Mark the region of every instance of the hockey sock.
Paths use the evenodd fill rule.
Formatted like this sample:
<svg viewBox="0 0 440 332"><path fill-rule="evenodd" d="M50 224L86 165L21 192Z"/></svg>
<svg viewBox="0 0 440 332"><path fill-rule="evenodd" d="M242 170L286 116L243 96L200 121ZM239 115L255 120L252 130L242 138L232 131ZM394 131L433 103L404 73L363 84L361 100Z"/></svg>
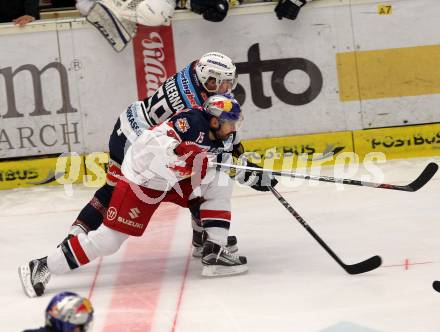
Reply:
<svg viewBox="0 0 440 332"><path fill-rule="evenodd" d="M97 258L97 257L110 255L117 251L125 240L128 238L128 235L111 229L103 225L95 231L92 231L87 234L82 233L78 235L65 240L54 253L48 256L48 266L51 273L56 274L63 274L82 265L84 265Z"/></svg>
<svg viewBox="0 0 440 332"><path fill-rule="evenodd" d="M215 227L206 227L205 230L208 236L208 240L217 244L221 246L226 246L229 230L225 228Z"/></svg>

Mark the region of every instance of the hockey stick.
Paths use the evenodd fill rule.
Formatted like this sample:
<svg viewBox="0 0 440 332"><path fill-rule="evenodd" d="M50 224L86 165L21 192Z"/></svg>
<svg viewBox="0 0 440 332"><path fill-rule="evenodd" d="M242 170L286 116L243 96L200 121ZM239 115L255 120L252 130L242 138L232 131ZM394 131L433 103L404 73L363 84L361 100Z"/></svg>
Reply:
<svg viewBox="0 0 440 332"><path fill-rule="evenodd" d="M210 162L212 166L217 166L229 168L239 169L247 171L253 171L266 173L270 173L275 176L284 176L294 178L298 178L317 181L343 184L385 189L405 191L410 192L415 192L421 188L434 176L438 169L438 165L433 162L429 163L418 177L412 182L406 185L397 185L382 183L378 183L342 178L335 178L327 176L322 176L301 174L285 171L278 171L267 169L252 167L230 164L226 164L214 162Z"/></svg>
<svg viewBox="0 0 440 332"><path fill-rule="evenodd" d="M359 274L367 272L373 270L377 268L381 265L382 261L380 256L374 256L364 261L355 264L349 265L345 264L313 230L308 224L284 198L274 187L268 186L270 190L278 200L295 218L331 256L347 273L352 274Z"/></svg>
<svg viewBox="0 0 440 332"><path fill-rule="evenodd" d="M437 280L433 282L432 286L434 289L435 290L438 292L440 292L440 281L437 281Z"/></svg>

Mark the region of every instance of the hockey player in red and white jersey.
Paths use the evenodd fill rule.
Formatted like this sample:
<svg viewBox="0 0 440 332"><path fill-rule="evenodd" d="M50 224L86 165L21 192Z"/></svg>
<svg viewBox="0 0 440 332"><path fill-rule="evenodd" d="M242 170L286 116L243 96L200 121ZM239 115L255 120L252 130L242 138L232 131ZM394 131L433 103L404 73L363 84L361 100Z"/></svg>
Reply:
<svg viewBox="0 0 440 332"><path fill-rule="evenodd" d="M226 172L209 166L209 160L224 156L228 157L236 137L236 128L242 118L239 104L231 96L215 95L206 101L202 110L196 108L180 112L164 123L149 130L144 131L128 149L122 167L123 176L118 179L104 222L98 229L87 234L82 233L69 239L60 246L49 256L31 261L27 264L19 267L19 275L25 292L29 297L41 296L52 274L62 274L86 264L98 257L113 254L129 236L141 236L145 230L151 217L162 202L172 202L184 207L198 206L207 237L203 245L202 261L203 265L202 275L207 276L233 275L247 271L247 262L245 257L235 255L227 250L226 246L231 216L231 206L232 180ZM270 185L271 180L268 176L260 179Z"/></svg>
<svg viewBox="0 0 440 332"><path fill-rule="evenodd" d="M109 150L110 158L106 184L97 190L90 202L83 208L74 222L69 232L69 237L94 230L100 226L107 211L117 178L121 174L120 167L128 147L146 130L162 123L181 110L203 105L207 98L217 93L228 93L236 86L236 68L231 59L225 55L218 52L209 52L199 59L192 62L180 71L166 80L151 97L133 103L119 116L109 140ZM193 254L196 258L201 256L203 241L205 234L201 225L199 212L196 205L191 208L193 234ZM228 250L235 251L237 247L237 239L233 236L228 237ZM233 152L235 156L243 155L244 150L237 139L238 143L233 146ZM267 190L267 188L260 185L256 182L250 186L256 190ZM276 184L273 178L272 185Z"/></svg>

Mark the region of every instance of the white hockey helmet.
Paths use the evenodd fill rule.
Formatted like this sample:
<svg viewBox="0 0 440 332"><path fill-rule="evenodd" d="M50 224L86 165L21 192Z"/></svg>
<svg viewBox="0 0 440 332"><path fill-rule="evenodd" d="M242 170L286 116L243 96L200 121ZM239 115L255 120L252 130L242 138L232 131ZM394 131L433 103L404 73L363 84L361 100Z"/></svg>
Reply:
<svg viewBox="0 0 440 332"><path fill-rule="evenodd" d="M136 22L142 25L149 26L154 26L169 25L174 15L175 5L176 7L175 0L142 0L136 7Z"/></svg>
<svg viewBox="0 0 440 332"><path fill-rule="evenodd" d="M207 91L217 93L222 83L229 83L228 90L221 93L230 92L236 87L237 81L236 67L232 61L229 57L221 53L217 52L210 52L203 55L198 61L196 65L196 72L198 80L202 83ZM211 88L207 87L208 79L215 79L215 88Z"/></svg>

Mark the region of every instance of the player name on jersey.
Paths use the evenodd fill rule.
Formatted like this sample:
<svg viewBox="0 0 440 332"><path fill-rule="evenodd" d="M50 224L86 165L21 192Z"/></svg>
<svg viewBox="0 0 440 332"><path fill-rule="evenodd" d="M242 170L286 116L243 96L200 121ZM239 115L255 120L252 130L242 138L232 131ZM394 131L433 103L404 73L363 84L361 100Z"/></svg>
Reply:
<svg viewBox="0 0 440 332"><path fill-rule="evenodd" d="M167 98L170 104L175 111L177 111L181 110L185 108L185 105L181 98L178 90L176 84L174 77L169 78L165 83L165 89Z"/></svg>

